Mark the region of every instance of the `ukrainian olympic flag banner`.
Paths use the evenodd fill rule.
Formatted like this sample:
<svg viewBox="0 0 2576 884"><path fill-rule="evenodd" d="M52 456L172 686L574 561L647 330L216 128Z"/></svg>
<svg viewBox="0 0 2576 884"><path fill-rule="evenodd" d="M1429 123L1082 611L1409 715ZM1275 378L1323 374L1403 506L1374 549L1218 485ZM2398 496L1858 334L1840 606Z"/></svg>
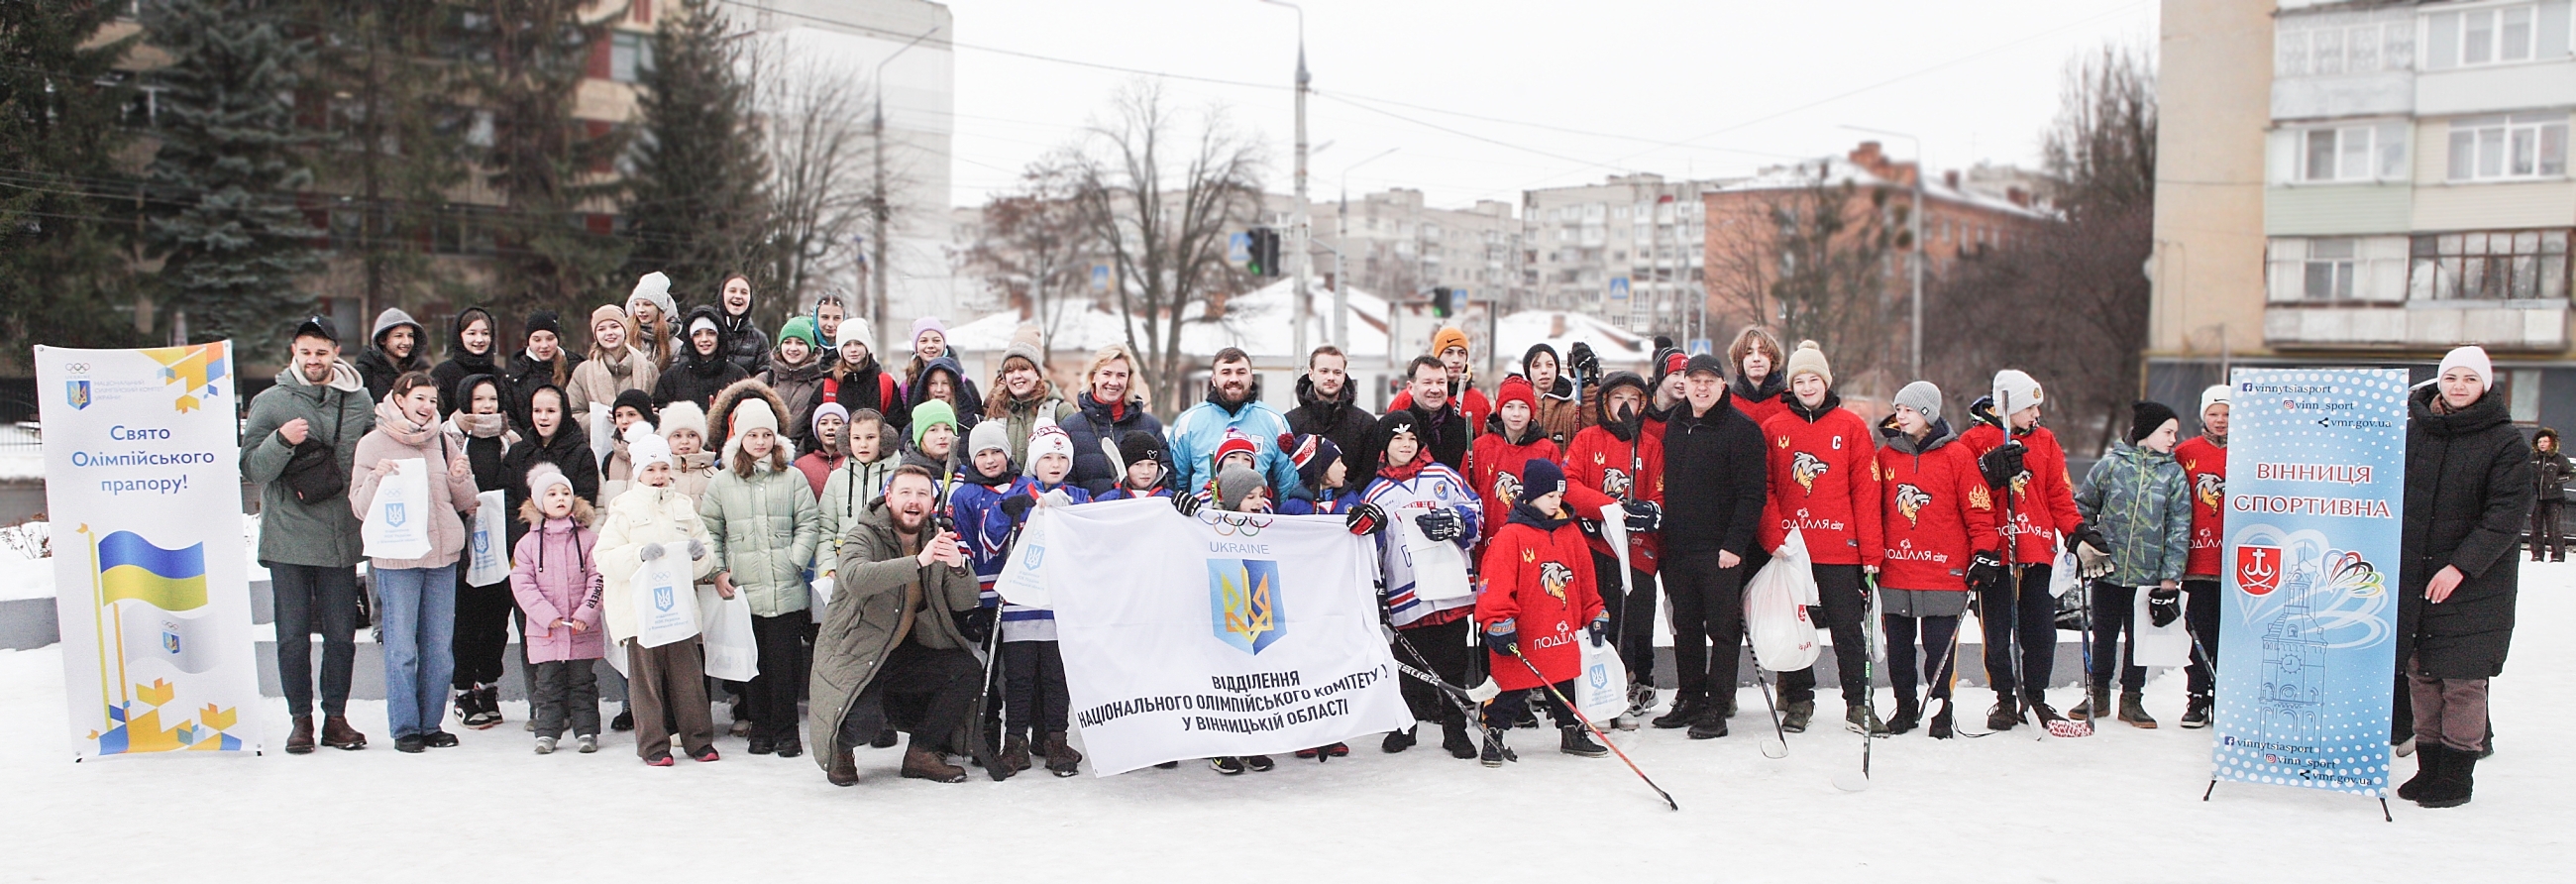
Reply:
<svg viewBox="0 0 2576 884"><path fill-rule="evenodd" d="M242 526L235 396L228 341L196 346L132 350L35 349L49 515L54 529L57 608L74 740L80 757L187 751L234 752L260 748L259 729L242 714L258 705Z"/></svg>
<svg viewBox="0 0 2576 884"><path fill-rule="evenodd" d="M2222 612L2213 779L2309 787L2381 797L2387 789L2398 561L2403 519L2407 375L2402 369L2236 369L2232 375Z"/></svg>
<svg viewBox="0 0 2576 884"><path fill-rule="evenodd" d="M1039 572L1053 605L1072 711L1096 775L1105 776L1168 761L1219 756L1282 754L1412 725L1377 613L1373 543L1348 533L1339 516L1279 516L1208 511L1186 518L1160 498L1052 507L1037 511L1005 569L1024 572L998 582L997 590L1016 604L1042 603L1025 572Z"/></svg>

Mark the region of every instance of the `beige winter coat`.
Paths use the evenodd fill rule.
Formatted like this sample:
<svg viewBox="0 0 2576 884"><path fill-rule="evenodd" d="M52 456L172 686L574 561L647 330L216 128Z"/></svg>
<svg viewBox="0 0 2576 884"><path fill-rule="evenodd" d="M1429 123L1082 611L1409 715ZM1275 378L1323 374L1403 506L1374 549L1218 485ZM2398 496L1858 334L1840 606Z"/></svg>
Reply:
<svg viewBox="0 0 2576 884"><path fill-rule="evenodd" d="M416 559L371 558L371 569L437 568L456 563L467 536L460 512L470 513L477 508L477 487L470 470L451 474L448 459L466 457L463 447L449 445L446 435L432 428L421 445L403 444L381 426L360 439L355 450L352 480L348 497L353 512L362 522L370 510L377 490L385 476L376 475L373 467L381 460L423 459L428 473L429 504L426 513L412 514L427 521L432 549L427 556Z"/></svg>
<svg viewBox="0 0 2576 884"><path fill-rule="evenodd" d="M565 389L567 413L579 424L587 430L591 403L611 405L619 393L627 390L654 391L659 373L650 356L632 346L624 347L623 358L613 361L597 358L587 359L574 368Z"/></svg>
<svg viewBox="0 0 2576 884"><path fill-rule="evenodd" d="M695 538L709 553L692 562L692 578L704 578L712 574L717 564L708 533L698 515L694 501L672 487L637 486L621 496L609 507L594 549L595 563L604 578L603 597L604 619L612 643L635 637L633 577L643 564L639 552L645 544L683 542Z"/></svg>

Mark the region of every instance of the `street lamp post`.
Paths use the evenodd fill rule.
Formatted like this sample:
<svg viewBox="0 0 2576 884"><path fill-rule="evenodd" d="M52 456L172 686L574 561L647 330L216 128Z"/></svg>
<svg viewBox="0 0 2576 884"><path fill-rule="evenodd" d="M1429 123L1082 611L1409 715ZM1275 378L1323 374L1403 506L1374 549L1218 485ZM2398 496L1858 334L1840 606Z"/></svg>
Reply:
<svg viewBox="0 0 2576 884"><path fill-rule="evenodd" d="M872 84L876 94L873 101L871 126L872 148L872 191L870 199L873 224L871 267L873 284L869 318L874 327L876 340L883 342L892 331L885 321L888 310L888 273L887 252L889 239L890 201L887 194L885 157L884 70L893 60L937 32L941 26L934 27L913 38L877 64L872 75Z"/></svg>
<svg viewBox="0 0 2576 884"><path fill-rule="evenodd" d="M1331 328L1332 340L1336 345L1347 348L1352 346L1347 334L1346 324L1348 309L1346 289L1348 279L1344 265L1344 257L1348 247L1348 211L1347 178L1350 171L1395 152L1401 148L1391 148L1345 167L1341 173L1338 204L1337 239L1338 247L1335 251L1334 313Z"/></svg>
<svg viewBox="0 0 2576 884"><path fill-rule="evenodd" d="M1303 37L1303 10L1299 5L1281 0L1260 0L1265 3L1295 10L1298 18L1298 59L1295 77L1295 135L1294 212L1291 223L1289 271L1293 274L1293 295L1295 326L1294 339L1295 357L1302 359L1308 347L1308 329L1311 315L1308 278L1311 261L1311 237L1307 183L1308 177L1308 140L1306 120L1306 105L1310 79L1306 64Z"/></svg>
<svg viewBox="0 0 2576 884"><path fill-rule="evenodd" d="M1844 129L1905 139L1912 144L1917 166L1912 183L1912 204L1909 209L1911 248L1909 258L1911 274L1911 379L1922 379L1923 289L1926 253L1923 238L1923 219L1926 209L1923 178L1927 171L1919 139L1913 135L1864 127L1844 125Z"/></svg>

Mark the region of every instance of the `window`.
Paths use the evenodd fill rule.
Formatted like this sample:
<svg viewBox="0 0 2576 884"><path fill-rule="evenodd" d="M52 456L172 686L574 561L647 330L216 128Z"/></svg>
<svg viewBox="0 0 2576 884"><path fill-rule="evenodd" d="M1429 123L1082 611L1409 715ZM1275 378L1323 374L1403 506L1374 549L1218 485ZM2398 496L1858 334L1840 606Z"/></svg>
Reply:
<svg viewBox="0 0 2576 884"><path fill-rule="evenodd" d="M2504 388L2509 407L2509 420L2521 424L2536 424L2540 418L2540 396L2543 373L2536 369L2513 369L2503 372Z"/></svg>
<svg viewBox="0 0 2576 884"><path fill-rule="evenodd" d="M2307 130L2300 133L2298 180L2309 182L2365 181L2374 179L2401 180L2406 176L2406 130L2401 122L2378 125Z"/></svg>
<svg viewBox="0 0 2576 884"><path fill-rule="evenodd" d="M2426 67L2433 70L2561 58L2568 54L2570 0L2545 0L2541 2L2432 14L2427 19Z"/></svg>
<svg viewBox="0 0 2576 884"><path fill-rule="evenodd" d="M2282 30L2276 39L2276 75L2285 77L2373 73L2385 70L2404 70L2412 65L2415 33L2411 22L2390 24L2372 23L2353 25L2340 23Z"/></svg>
<svg viewBox="0 0 2576 884"><path fill-rule="evenodd" d="M616 82L630 83L637 82L641 73L648 71L652 66L651 49L649 35L629 32L614 32L611 39L610 68L610 79Z"/></svg>
<svg viewBox="0 0 2576 884"><path fill-rule="evenodd" d="M2453 299L2510 300L2565 299L2568 295L2569 255L2569 231L2563 229L2451 233L2413 236L2410 247L2409 296L2416 299L2448 300Z"/></svg>
<svg viewBox="0 0 2576 884"><path fill-rule="evenodd" d="M2454 121L2450 128L2448 178L2453 181L2504 180L2565 176L2567 163L2568 119L2563 113L2496 117Z"/></svg>
<svg viewBox="0 0 2576 884"><path fill-rule="evenodd" d="M2351 239L2318 239L2310 242L2303 287L2303 298L2314 301L2352 300L2355 269L2356 243Z"/></svg>

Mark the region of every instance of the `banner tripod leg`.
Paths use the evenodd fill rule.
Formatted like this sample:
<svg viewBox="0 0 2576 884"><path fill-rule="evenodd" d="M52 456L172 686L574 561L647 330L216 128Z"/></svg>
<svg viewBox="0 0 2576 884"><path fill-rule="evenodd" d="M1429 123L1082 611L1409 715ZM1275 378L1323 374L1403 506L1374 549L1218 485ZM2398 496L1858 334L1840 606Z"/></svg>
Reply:
<svg viewBox="0 0 2576 884"><path fill-rule="evenodd" d="M2384 822L2388 822L2393 823L2393 815L2390 814L2389 807L2385 797L2381 796L2378 800L2383 813Z"/></svg>
<svg viewBox="0 0 2576 884"><path fill-rule="evenodd" d="M2218 779L2213 778L2204 792L2203 801L2207 803L2210 799L2218 782Z"/></svg>

